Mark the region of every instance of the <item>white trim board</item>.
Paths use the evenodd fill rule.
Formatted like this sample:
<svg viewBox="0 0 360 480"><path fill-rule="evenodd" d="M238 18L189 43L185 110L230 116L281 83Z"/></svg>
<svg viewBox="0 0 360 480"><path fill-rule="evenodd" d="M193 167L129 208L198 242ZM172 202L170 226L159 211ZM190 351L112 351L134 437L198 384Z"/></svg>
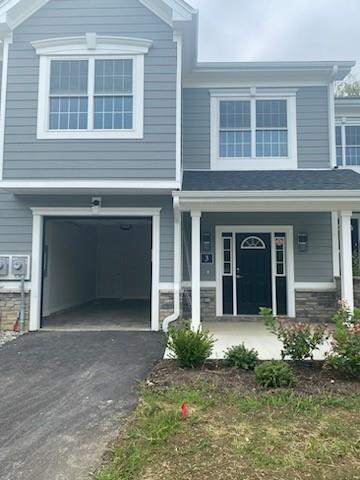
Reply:
<svg viewBox="0 0 360 480"><path fill-rule="evenodd" d="M332 291L336 289L336 283L334 282L295 282L294 286L296 292L309 292L328 291Z"/></svg>
<svg viewBox="0 0 360 480"><path fill-rule="evenodd" d="M245 226L234 225L222 226L215 226L216 272L216 315L220 317L223 316L222 273L222 233L227 232L235 234L238 233L271 233L272 289L272 310L276 316L276 289L274 263L274 235L277 231L286 233L286 266L287 288L287 306L288 316L294 318L296 315L295 301L294 258L293 226L273 225L269 226L249 225ZM234 276L236 276L235 269L233 269ZM234 256L234 265L235 263L235 254ZM234 297L234 306L236 300ZM234 311L236 316L236 309Z"/></svg>
<svg viewBox="0 0 360 480"><path fill-rule="evenodd" d="M40 329L42 276L43 229L45 217L77 217L81 216L92 217L122 217L127 216L132 217L136 216L147 217L152 217L152 282L151 305L151 330L158 331L160 327L159 320L159 287L160 265L160 208L83 208L33 207L31 209L33 214L32 253L32 275L30 305L30 331L36 331Z"/></svg>
<svg viewBox="0 0 360 480"><path fill-rule="evenodd" d="M137 190L144 192L148 191L155 193L161 192L165 193L180 189L181 185L180 182L169 180L72 180L14 180L2 180L0 183L0 188L14 193L25 194L46 194L50 193L54 194L59 193L93 194L132 193L138 193Z"/></svg>
<svg viewBox="0 0 360 480"><path fill-rule="evenodd" d="M160 291L173 291L174 289L174 283L170 282L160 282L159 287ZM215 280L213 281L202 281L201 280L200 285L202 289L211 288L216 288L216 282ZM191 288L191 281L182 281L181 286L184 288Z"/></svg>

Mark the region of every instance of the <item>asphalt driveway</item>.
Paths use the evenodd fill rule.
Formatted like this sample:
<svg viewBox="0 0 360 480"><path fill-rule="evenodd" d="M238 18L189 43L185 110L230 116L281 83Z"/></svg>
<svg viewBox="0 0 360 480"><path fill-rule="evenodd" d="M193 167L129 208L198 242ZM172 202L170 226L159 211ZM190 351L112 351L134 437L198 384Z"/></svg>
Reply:
<svg viewBox="0 0 360 480"><path fill-rule="evenodd" d="M144 379L154 362L162 357L164 350L162 335L154 333L132 332L86 332L82 333L45 332L27 335L0 348L0 480L78 480L87 479L94 466L98 463L107 444L117 433L122 420L136 405L138 381Z"/></svg>

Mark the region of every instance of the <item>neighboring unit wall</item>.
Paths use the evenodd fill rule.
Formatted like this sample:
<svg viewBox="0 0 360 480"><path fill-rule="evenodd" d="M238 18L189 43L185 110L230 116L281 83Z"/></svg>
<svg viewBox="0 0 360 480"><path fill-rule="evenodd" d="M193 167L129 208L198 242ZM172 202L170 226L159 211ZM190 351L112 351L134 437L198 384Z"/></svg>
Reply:
<svg viewBox="0 0 360 480"><path fill-rule="evenodd" d="M94 299L96 295L96 233L94 229L80 226L63 221L61 222L47 222L45 229L45 244L48 250L47 274L44 279L43 294L43 315L46 316L85 303Z"/></svg>
<svg viewBox="0 0 360 480"><path fill-rule="evenodd" d="M86 0L52 0L15 30L9 53L8 87L5 138L4 179L133 179L175 179L176 133L176 73L177 69L176 44L173 40L173 30L165 23L136 0L102 0L98 2ZM153 45L145 59L144 140L75 140L77 141L37 140L36 135L39 70L39 58L29 42L51 38L83 35L87 32L95 32L100 35L135 37L153 40Z"/></svg>
<svg viewBox="0 0 360 480"><path fill-rule="evenodd" d="M298 168L329 168L330 164L329 149L328 105L328 87L298 87L297 97ZM210 100L209 89L203 88L185 88L183 94L183 133L184 139L183 143L184 169L210 169Z"/></svg>
<svg viewBox="0 0 360 480"><path fill-rule="evenodd" d="M204 213L201 220L202 232L207 232L211 234L212 252L214 256L214 263L201 265L201 275L202 281L215 281L215 229L216 225L290 225L294 225L295 282L333 282L331 215L326 213ZM184 214L184 234L187 239L187 245L184 249L184 280L189 280L188 268L191 264L190 231L190 215ZM298 233L308 233L309 243L308 251L300 252L297 245L297 239ZM251 233L251 227L248 232Z"/></svg>

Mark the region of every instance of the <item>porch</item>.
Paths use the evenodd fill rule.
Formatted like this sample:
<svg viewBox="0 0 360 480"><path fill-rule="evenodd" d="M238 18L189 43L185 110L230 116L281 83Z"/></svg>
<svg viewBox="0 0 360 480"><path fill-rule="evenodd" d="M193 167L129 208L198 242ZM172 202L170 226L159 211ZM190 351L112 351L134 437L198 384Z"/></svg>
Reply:
<svg viewBox="0 0 360 480"><path fill-rule="evenodd" d="M197 329L204 322L220 336L218 355L227 337L243 337L260 339L264 357L271 351L272 355L277 355L273 337L268 347L266 334L259 325L243 323L230 325L226 320L246 320L258 313L260 307L269 307L276 314L301 320L329 321L336 309L337 300L341 298L347 301L351 309L354 305L354 293L352 271L351 219L353 211L360 210L360 176L354 172L322 171L315 185L313 180L314 172L186 172L184 179L184 191L175 193L175 204L181 214L178 218L183 222L182 257L178 270L182 270L185 293L183 297L183 312L191 318L192 328ZM254 177L262 178L262 190L250 189L248 179L250 173L255 184ZM215 184L215 178L223 181ZM264 186L264 178L270 180ZM307 181L308 189L303 189ZM340 287L338 292L337 279Z"/></svg>

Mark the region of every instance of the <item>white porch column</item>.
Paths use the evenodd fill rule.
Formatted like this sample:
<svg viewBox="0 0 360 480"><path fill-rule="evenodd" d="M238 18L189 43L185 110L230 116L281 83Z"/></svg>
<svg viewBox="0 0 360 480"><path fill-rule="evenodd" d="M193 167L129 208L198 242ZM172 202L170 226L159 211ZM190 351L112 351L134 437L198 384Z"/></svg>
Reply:
<svg viewBox="0 0 360 480"><path fill-rule="evenodd" d="M341 276L341 294L342 300L346 300L351 310L354 308L353 278L352 265L352 252L351 229L351 222L352 212L348 211L342 211L339 213L340 219L340 254Z"/></svg>
<svg viewBox="0 0 360 480"><path fill-rule="evenodd" d="M192 276L191 280L192 290L192 317L191 326L193 330L198 330L201 324L201 289L200 284L201 280L200 269L200 250L201 240L200 236L201 220L201 211L195 210L191 210L192 228L191 227L192 249L192 256L191 254L192 262L191 268Z"/></svg>
<svg viewBox="0 0 360 480"><path fill-rule="evenodd" d="M333 261L333 274L335 278L340 276L340 269L339 246L339 223L338 212L332 212L331 216L332 220L332 239Z"/></svg>

